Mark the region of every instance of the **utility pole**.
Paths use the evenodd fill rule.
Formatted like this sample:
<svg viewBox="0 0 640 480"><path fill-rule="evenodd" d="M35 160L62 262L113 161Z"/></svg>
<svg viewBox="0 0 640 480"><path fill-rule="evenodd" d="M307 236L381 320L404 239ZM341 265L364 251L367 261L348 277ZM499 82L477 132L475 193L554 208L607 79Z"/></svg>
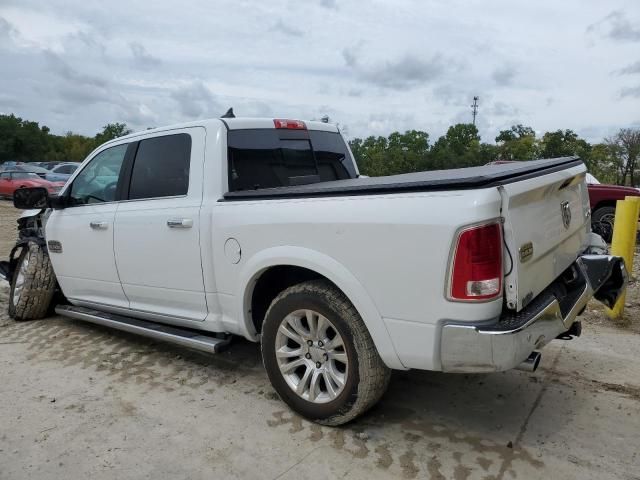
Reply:
<svg viewBox="0 0 640 480"><path fill-rule="evenodd" d="M473 122L474 127L476 123L476 118L478 110L478 102L479 98L478 96L474 96L473 99L473 103L471 106L472 110Z"/></svg>

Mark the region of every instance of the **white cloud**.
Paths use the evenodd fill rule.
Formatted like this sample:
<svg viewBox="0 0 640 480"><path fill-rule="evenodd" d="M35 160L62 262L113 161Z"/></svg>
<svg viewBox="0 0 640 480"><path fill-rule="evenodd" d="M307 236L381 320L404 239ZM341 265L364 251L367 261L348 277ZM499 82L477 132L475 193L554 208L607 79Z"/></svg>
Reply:
<svg viewBox="0 0 640 480"><path fill-rule="evenodd" d="M241 0L193 0L177 7L174 1L158 0L153 7L120 0L103 3L70 0L59 5L43 0L5 0L0 7L0 64L8 66L0 77L0 110L45 123L58 133L70 130L92 135L108 122L124 121L137 130L205 116L217 116L233 105L236 114L318 118L325 114L348 128L350 136L385 135L394 130L423 129L435 140L453 121L470 121L472 96L481 96L478 123L482 137L490 142L508 122L527 124L540 131L568 128L593 136L638 122L637 52L640 12L633 2L614 0L605 3L543 0L530 4L501 0L489 2L448 1L376 0L366 9L360 3L319 0L308 2Z"/></svg>

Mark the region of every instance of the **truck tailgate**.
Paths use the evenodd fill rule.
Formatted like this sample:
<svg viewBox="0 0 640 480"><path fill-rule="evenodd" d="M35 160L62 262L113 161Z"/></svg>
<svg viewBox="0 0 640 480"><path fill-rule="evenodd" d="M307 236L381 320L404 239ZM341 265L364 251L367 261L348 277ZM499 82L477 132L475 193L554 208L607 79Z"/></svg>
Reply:
<svg viewBox="0 0 640 480"><path fill-rule="evenodd" d="M505 290L507 305L510 309L521 310L576 260L577 256L586 249L590 230L590 209L585 177L586 168L583 164L569 168L499 186L502 197L502 215L505 220L504 229L506 251L505 267L507 271L505 278Z"/></svg>

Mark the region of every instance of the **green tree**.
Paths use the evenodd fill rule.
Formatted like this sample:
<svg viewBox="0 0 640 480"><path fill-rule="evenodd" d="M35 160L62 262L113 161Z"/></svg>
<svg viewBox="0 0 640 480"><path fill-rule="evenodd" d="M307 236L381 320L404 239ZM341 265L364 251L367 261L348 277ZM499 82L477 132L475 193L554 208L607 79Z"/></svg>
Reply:
<svg viewBox="0 0 640 480"><path fill-rule="evenodd" d="M497 145L498 159L503 160L531 160L539 157L539 147L536 138L535 131L530 127L519 124L513 126L508 130L502 130L495 139Z"/></svg>
<svg viewBox="0 0 640 480"><path fill-rule="evenodd" d="M430 153L429 169L442 169L457 168L482 165L493 160L495 153L494 149L489 146L480 143L480 137L477 128L472 124L457 124L450 127L445 134L436 141Z"/></svg>
<svg viewBox="0 0 640 480"><path fill-rule="evenodd" d="M617 183L623 185L628 184L632 186L636 186L640 167L640 129L622 129L613 137L604 140L611 150L615 159Z"/></svg>
<svg viewBox="0 0 640 480"><path fill-rule="evenodd" d="M42 159L48 150L49 144L49 129L45 126L40 127L37 122L27 121L12 114L10 115L0 115L0 161L12 160L23 161L32 161Z"/></svg>
<svg viewBox="0 0 640 480"><path fill-rule="evenodd" d="M77 162L84 160L89 153L95 148L95 140L85 136L72 133L73 132L68 132L65 136L61 138L62 148L66 160Z"/></svg>
<svg viewBox="0 0 640 480"><path fill-rule="evenodd" d="M104 126L102 132L98 133L95 137L95 145L96 147L106 142L125 135L132 133L125 123L119 123L110 123Z"/></svg>
<svg viewBox="0 0 640 480"><path fill-rule="evenodd" d="M618 175L618 160L616 156L616 148L606 143L601 143L593 145L589 157L585 161L588 171L598 179L602 183L617 184L619 180Z"/></svg>
<svg viewBox="0 0 640 480"><path fill-rule="evenodd" d="M576 133L569 129L565 130L557 130L553 132L546 132L542 138L540 145L540 156L543 158L553 158L577 155L584 159L588 157L591 147L586 141L580 138Z"/></svg>
<svg viewBox="0 0 640 480"><path fill-rule="evenodd" d="M425 167L429 150L429 137L426 132L411 130L403 133L393 132L387 137L369 137L363 140L358 138L354 139L350 142L350 147L358 165L360 172L365 175L374 176L390 175L418 171Z"/></svg>

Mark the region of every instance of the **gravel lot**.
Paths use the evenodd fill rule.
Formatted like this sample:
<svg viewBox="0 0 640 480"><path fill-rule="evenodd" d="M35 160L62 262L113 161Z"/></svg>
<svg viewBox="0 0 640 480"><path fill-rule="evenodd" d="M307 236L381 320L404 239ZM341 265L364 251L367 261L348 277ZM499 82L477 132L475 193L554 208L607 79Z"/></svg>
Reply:
<svg viewBox="0 0 640 480"><path fill-rule="evenodd" d="M15 323L6 316L8 284L0 283L0 479L149 478L345 478L520 479L574 478L579 479L640 479L640 289L637 282L630 286L626 323L612 324L597 305L589 305L582 338L567 342L555 341L545 349L541 367L534 375L516 371L482 375L448 375L430 372L395 372L388 393L372 412L343 428L324 428L292 415L270 387L256 345L237 339L226 353L209 356L56 316L42 321ZM0 258L6 257L14 241L16 210L7 202L0 202Z"/></svg>

